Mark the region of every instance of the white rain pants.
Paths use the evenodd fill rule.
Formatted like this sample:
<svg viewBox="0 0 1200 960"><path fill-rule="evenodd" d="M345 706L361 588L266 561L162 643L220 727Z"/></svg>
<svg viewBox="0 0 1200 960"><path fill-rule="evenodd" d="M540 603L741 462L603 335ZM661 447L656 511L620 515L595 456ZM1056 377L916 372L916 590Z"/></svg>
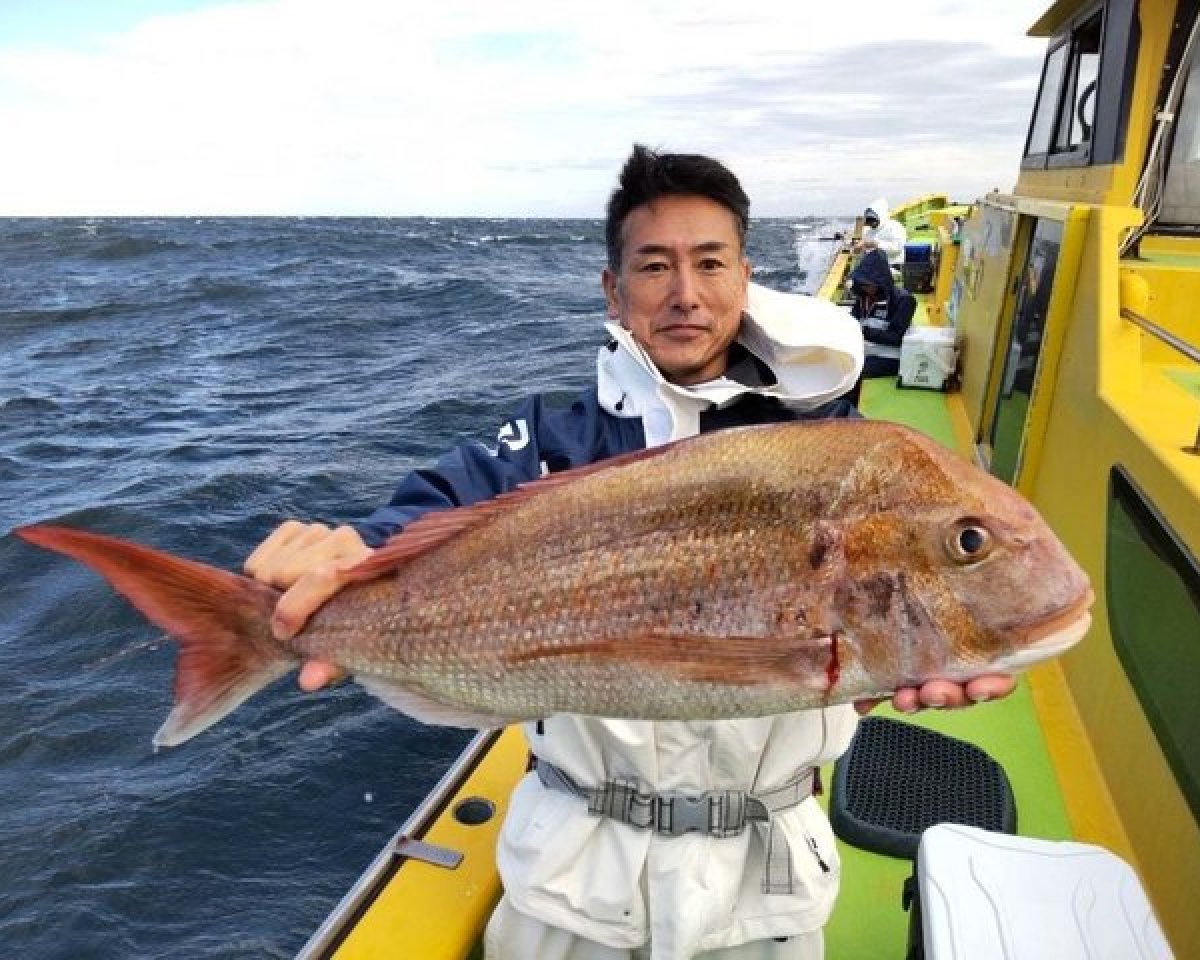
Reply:
<svg viewBox="0 0 1200 960"><path fill-rule="evenodd" d="M638 948L616 948L584 939L568 931L552 927L517 911L504 895L493 913L485 933L485 960L650 960L650 945ZM696 954L695 960L823 960L823 930L818 929L804 935L791 937L784 941L764 940Z"/></svg>

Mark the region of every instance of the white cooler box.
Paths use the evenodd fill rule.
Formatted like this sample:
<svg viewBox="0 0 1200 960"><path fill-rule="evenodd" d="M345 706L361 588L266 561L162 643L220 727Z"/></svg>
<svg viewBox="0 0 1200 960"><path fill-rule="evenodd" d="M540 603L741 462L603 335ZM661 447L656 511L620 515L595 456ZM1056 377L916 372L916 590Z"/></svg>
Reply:
<svg viewBox="0 0 1200 960"><path fill-rule="evenodd" d="M956 371L957 359L956 332L954 327L922 326L911 326L902 341L899 365L899 386L941 390L946 389L949 381Z"/></svg>
<svg viewBox="0 0 1200 960"><path fill-rule="evenodd" d="M1072 842L1055 842L996 833L957 824L940 824L923 833L917 860L917 883L926 960L1171 960L1172 955L1135 872L1124 861L1101 847Z"/></svg>

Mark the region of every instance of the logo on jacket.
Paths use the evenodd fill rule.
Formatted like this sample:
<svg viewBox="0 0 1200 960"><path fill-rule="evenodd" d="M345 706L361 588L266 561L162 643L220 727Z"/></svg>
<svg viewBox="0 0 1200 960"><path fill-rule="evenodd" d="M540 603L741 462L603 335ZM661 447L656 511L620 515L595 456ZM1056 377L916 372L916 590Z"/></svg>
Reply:
<svg viewBox="0 0 1200 960"><path fill-rule="evenodd" d="M530 438L527 421L523 418L519 418L505 423L498 432L497 440L514 452L520 451L528 445Z"/></svg>

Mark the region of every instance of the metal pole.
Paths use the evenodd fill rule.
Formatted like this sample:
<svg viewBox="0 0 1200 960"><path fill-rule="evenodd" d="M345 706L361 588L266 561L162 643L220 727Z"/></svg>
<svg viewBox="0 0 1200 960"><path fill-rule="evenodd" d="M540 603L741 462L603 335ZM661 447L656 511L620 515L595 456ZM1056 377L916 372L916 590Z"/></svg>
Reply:
<svg viewBox="0 0 1200 960"><path fill-rule="evenodd" d="M1126 307L1121 307L1120 315L1175 349L1194 362L1200 364L1200 349L1183 340L1147 318Z"/></svg>
<svg viewBox="0 0 1200 960"><path fill-rule="evenodd" d="M1200 364L1200 349L1171 333L1152 321L1129 308L1123 306L1120 311L1120 315L1176 350L1194 362ZM1182 452L1196 456L1200 456L1200 427L1198 427L1195 440L1191 445L1180 448Z"/></svg>

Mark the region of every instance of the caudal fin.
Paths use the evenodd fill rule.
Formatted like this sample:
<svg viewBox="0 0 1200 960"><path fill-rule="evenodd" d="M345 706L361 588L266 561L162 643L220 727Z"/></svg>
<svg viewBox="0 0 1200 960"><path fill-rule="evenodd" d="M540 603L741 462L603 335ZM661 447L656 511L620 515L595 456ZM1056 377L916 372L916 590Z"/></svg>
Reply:
<svg viewBox="0 0 1200 960"><path fill-rule="evenodd" d="M155 746L177 746L218 721L264 686L293 669L298 658L274 638L269 623L279 592L254 580L116 538L58 526L44 525L16 529L14 533L31 543L70 556L95 570L152 622L167 632L180 646L174 686L175 706L154 738Z"/></svg>

